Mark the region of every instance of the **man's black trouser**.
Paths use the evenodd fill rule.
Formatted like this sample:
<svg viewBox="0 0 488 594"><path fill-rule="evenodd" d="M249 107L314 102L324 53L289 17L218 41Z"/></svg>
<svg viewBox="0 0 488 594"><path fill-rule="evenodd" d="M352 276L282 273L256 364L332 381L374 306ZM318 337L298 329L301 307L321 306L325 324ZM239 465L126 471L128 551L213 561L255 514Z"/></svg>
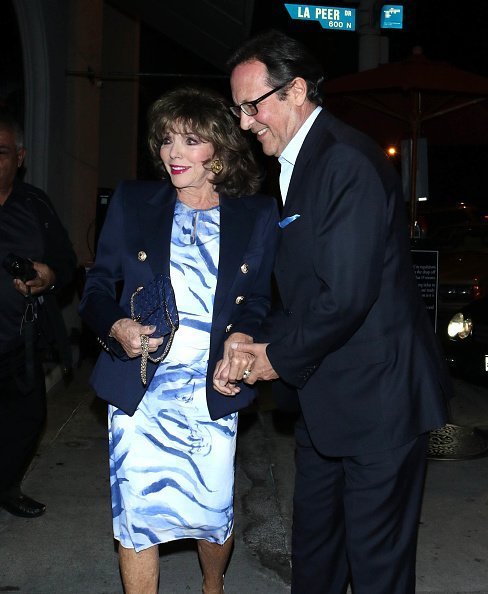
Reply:
<svg viewBox="0 0 488 594"><path fill-rule="evenodd" d="M14 350L0 355L0 497L11 489L16 487L20 484L36 450L46 417L46 396L44 375L41 364L36 354L34 362L34 376L29 379L26 373L25 356L25 348L22 346Z"/></svg>

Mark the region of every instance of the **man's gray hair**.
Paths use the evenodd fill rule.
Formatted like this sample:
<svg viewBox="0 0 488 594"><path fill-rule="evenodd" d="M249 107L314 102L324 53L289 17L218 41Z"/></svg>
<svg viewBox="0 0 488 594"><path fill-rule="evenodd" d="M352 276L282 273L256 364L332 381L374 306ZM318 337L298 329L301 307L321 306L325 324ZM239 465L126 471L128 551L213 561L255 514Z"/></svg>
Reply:
<svg viewBox="0 0 488 594"><path fill-rule="evenodd" d="M16 150L19 151L24 147L24 133L22 127L16 119L11 112L5 109L0 109L0 129L2 128L10 130L14 134L16 147Z"/></svg>

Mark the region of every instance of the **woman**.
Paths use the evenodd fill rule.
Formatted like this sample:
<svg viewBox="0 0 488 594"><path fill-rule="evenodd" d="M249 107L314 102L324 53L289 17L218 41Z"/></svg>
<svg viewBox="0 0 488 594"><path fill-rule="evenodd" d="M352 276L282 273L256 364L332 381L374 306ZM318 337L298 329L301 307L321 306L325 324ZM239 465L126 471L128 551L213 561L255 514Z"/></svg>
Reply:
<svg viewBox="0 0 488 594"><path fill-rule="evenodd" d="M213 390L211 372L223 353L223 345L231 330L237 340L254 333L270 307L270 281L278 230L278 216L275 200L255 194L259 180L257 165L224 100L212 92L186 88L168 92L153 104L149 117L149 148L158 169L168 182L123 182L114 194L99 241L95 265L89 273L80 307L81 315L105 346L91 378L98 395L109 402L110 461L114 535L120 541L119 560L126 594L157 593L159 570L158 544L182 538L197 538L205 594L223 592L223 575L233 542L233 488L237 411L251 401L254 395L245 384L235 398L226 398ZM148 362L146 389L140 377L141 334L150 336L155 328L138 324L130 318L130 297L138 287L147 285L160 272L171 276L179 315L179 326L168 354L159 365ZM149 352L157 351L164 339L149 338ZM116 285L123 283L120 300L116 301Z"/></svg>

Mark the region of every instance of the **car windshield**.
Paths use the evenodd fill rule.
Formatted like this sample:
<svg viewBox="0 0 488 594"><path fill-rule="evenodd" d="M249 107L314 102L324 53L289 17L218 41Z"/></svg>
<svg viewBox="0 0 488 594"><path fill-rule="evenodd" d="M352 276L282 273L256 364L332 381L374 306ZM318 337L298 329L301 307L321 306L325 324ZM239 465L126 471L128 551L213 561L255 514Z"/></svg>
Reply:
<svg viewBox="0 0 488 594"><path fill-rule="evenodd" d="M488 252L488 225L484 225L479 227L472 227L464 229L457 228L453 229L440 229L435 236L435 242L440 249L456 251L467 251Z"/></svg>

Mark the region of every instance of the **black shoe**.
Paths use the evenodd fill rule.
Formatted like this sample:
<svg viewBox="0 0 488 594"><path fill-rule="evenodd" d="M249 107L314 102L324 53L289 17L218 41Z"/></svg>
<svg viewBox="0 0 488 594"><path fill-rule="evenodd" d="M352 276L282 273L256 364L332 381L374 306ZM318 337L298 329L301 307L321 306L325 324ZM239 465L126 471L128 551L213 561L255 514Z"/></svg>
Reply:
<svg viewBox="0 0 488 594"><path fill-rule="evenodd" d="M26 518L35 518L43 515L46 509L46 505L35 500L19 492L17 495L10 495L3 498L0 502L0 506L13 515Z"/></svg>

